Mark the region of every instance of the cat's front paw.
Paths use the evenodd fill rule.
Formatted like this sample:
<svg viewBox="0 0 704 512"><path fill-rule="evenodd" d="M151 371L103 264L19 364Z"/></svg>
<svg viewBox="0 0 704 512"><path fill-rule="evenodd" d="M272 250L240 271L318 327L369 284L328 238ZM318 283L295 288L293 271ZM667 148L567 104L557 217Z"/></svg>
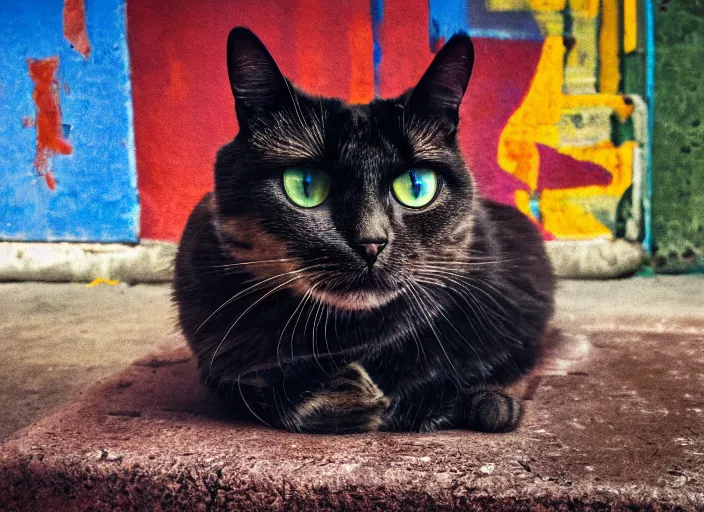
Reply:
<svg viewBox="0 0 704 512"><path fill-rule="evenodd" d="M307 397L293 412L290 425L295 431L311 433L330 433L343 434L379 430L383 422L382 417L390 401L372 380L361 365L353 363L344 368L329 381L324 388Z"/></svg>
<svg viewBox="0 0 704 512"><path fill-rule="evenodd" d="M462 427L483 432L509 432L516 429L523 415L523 406L521 400L499 388L488 388L471 391L463 397L462 402L460 423Z"/></svg>

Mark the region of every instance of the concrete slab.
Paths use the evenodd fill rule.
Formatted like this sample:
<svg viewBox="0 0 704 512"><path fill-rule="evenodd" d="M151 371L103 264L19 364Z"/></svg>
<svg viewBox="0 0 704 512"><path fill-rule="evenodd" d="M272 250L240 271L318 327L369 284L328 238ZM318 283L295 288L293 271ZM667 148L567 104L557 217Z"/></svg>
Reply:
<svg viewBox="0 0 704 512"><path fill-rule="evenodd" d="M198 382L194 361L178 336L157 354L141 360L65 407L14 436L0 448L0 500L9 510L327 510L440 510L452 508L562 510L704 510L704 290L702 278L657 278L605 283L562 283L553 337L553 350L546 364L521 387L529 399L525 421L516 433L491 435L454 431L424 435L379 433L355 436L309 436L280 432L225 416Z"/></svg>
<svg viewBox="0 0 704 512"><path fill-rule="evenodd" d="M89 282L97 278L114 279L130 283L154 283L171 281L177 245L169 242L143 241L138 245L81 243L44 243L0 242L0 282L29 281L68 282ZM545 245L557 277L577 279L605 279L631 275L639 269L643 261L643 251L639 244L621 239L613 240L600 239L589 241L550 241Z"/></svg>
<svg viewBox="0 0 704 512"><path fill-rule="evenodd" d="M173 243L152 241L143 241L137 245L86 243L41 243L7 242L0 243L0 282L30 281L51 282L90 282L97 278L116 280L129 283L150 283L169 282L173 276L174 259L177 251L177 245Z"/></svg>
<svg viewBox="0 0 704 512"><path fill-rule="evenodd" d="M175 313L171 308L168 286L98 286L90 288L76 284L17 283L0 285L0 418L0 441L16 430L44 416L53 409L69 401L98 381L131 364L134 360L155 350L166 334L175 329Z"/></svg>

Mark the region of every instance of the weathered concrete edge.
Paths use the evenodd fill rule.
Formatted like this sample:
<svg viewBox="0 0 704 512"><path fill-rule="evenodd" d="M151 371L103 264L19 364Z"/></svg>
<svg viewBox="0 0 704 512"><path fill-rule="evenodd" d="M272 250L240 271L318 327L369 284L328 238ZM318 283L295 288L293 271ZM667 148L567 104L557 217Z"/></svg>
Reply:
<svg viewBox="0 0 704 512"><path fill-rule="evenodd" d="M97 278L111 279L130 283L169 282L173 275L173 262L178 245L168 242L144 241L137 245L61 243L32 243L8 242L0 243L0 281L90 282ZM634 273L640 268L643 258L643 252L639 244L620 239L613 241L607 240L566 242L562 241L547 242L547 249L557 276L561 278L588 279L604 279L620 277Z"/></svg>
<svg viewBox="0 0 704 512"><path fill-rule="evenodd" d="M10 510L38 512L60 510L228 510L257 511L280 510L337 510L356 511L383 510L412 511L425 509L498 511L509 510L532 510L546 512L552 510L618 511L647 510L667 511L704 510L700 497L693 495L683 497L672 490L659 490L637 485L612 488L605 486L585 486L575 489L557 489L550 482L503 489L476 487L470 482L457 482L448 488L424 487L421 482L408 481L401 485L383 482L383 477L359 481L344 476L344 471L337 467L329 469L339 477L326 484L305 476L298 478L290 474L278 474L270 468L262 470L239 464L228 466L217 460L203 464L160 460L162 470L156 470L141 456L116 457L104 450L94 456L102 459L86 467L86 460L58 460L21 452L12 447L0 456L0 497Z"/></svg>
<svg viewBox="0 0 704 512"><path fill-rule="evenodd" d="M30 243L10 242L0 243L0 281L88 282L98 278L108 279L131 283L166 282L172 280L173 270L173 263L176 253L177 245L173 243L150 241L144 241L138 245L83 243Z"/></svg>
<svg viewBox="0 0 704 512"><path fill-rule="evenodd" d="M552 263L556 275L560 278L583 279L609 279L628 276L639 270L643 262L645 254L640 244L622 239L614 240L574 241L551 241L546 244L548 255Z"/></svg>

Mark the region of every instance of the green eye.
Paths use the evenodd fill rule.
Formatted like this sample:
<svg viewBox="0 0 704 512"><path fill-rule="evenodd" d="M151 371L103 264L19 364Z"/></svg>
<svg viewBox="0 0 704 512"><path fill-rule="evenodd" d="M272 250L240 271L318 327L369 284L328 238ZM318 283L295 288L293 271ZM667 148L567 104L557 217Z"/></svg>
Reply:
<svg viewBox="0 0 704 512"><path fill-rule="evenodd" d="M330 186L330 178L328 174L324 172L306 169L292 168L286 170L283 175L283 186L286 193L292 202L299 206L306 208L311 208L317 206L323 202L329 194Z"/></svg>
<svg viewBox="0 0 704 512"><path fill-rule="evenodd" d="M435 198L438 187L438 179L435 172L427 169L413 169L395 178L392 185L393 192L399 202L404 205L413 208L420 208L426 206Z"/></svg>

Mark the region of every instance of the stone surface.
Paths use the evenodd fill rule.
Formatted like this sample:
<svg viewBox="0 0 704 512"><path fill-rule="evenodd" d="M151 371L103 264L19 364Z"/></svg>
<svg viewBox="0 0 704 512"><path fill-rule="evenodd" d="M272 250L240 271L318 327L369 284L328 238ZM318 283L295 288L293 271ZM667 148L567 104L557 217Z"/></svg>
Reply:
<svg viewBox="0 0 704 512"><path fill-rule="evenodd" d="M353 436L306 436L277 431L226 416L199 384L193 359L177 336L159 352L136 363L67 406L12 437L0 449L0 501L8 510L225 510L325 510L440 510L455 507L538 510L552 509L603 510L607 509L704 510L704 298L702 278L659 278L609 282L562 282L551 340L553 349L545 365L521 386L521 392L529 398L525 420L517 432L497 436L451 430L427 435L379 433Z"/></svg>

